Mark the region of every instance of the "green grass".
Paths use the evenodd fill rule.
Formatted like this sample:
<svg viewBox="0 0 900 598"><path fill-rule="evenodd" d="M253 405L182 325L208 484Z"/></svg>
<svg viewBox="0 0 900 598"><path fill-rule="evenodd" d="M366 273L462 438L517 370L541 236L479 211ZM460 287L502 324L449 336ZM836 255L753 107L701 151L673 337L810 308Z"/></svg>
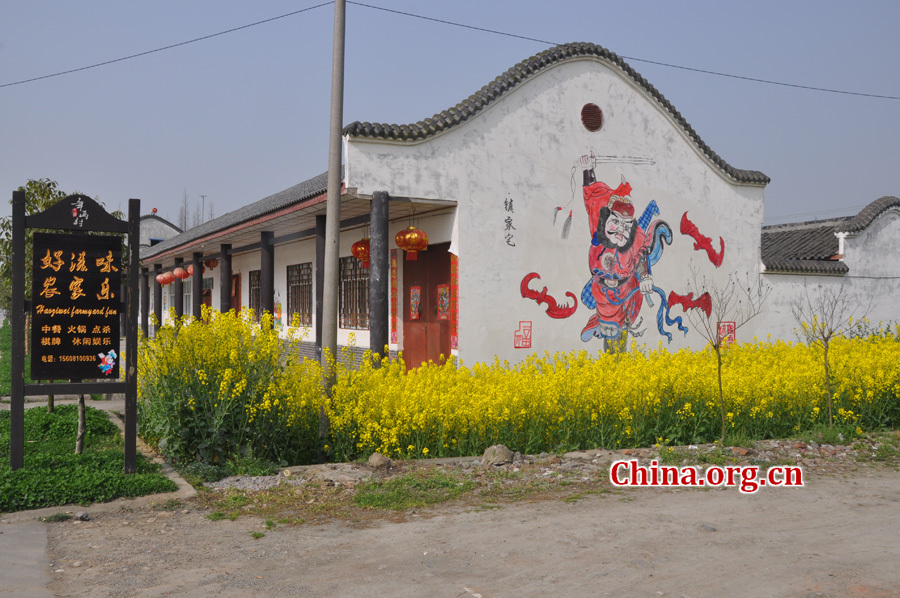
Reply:
<svg viewBox="0 0 900 598"><path fill-rule="evenodd" d="M53 523L64 522L68 521L72 519L72 515L65 513L56 513L49 516L39 518L41 522L46 522Z"/></svg>
<svg viewBox="0 0 900 598"><path fill-rule="evenodd" d="M8 396L11 392L11 349L12 349L10 320L6 318L0 327L0 396Z"/></svg>
<svg viewBox="0 0 900 598"><path fill-rule="evenodd" d="M472 481L462 479L441 471L418 472L396 477L382 482L372 482L361 484L354 498L356 504L363 507L385 509L401 510L435 504L451 500L472 489L474 485Z"/></svg>
<svg viewBox="0 0 900 598"><path fill-rule="evenodd" d="M5 319L0 327L0 396L7 396L11 394L11 367L12 337L10 319ZM30 376L30 360L26 354L25 365L25 384L33 383Z"/></svg>
<svg viewBox="0 0 900 598"><path fill-rule="evenodd" d="M88 504L108 501L122 497L132 497L177 490L175 483L159 473L160 466L137 456L137 474L124 475L124 448L118 429L103 412L87 407L86 412L86 431L83 455L74 455L77 424L77 405L63 405L56 408L52 415L43 407L28 408L25 413L25 451L23 468L12 472L9 463L10 411L0 412L0 512L9 512L69 504Z"/></svg>

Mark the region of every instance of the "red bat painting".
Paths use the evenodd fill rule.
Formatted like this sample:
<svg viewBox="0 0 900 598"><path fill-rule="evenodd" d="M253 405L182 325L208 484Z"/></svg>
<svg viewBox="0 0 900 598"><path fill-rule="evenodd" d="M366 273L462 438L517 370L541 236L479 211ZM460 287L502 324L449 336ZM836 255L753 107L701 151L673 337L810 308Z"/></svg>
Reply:
<svg viewBox="0 0 900 598"><path fill-rule="evenodd" d="M535 300L539 304L546 304L548 307L546 312L549 317L556 319L564 319L574 314L577 308L577 298L572 292L566 292L566 296L573 300L573 306L563 305L559 305L553 297L547 294L547 287L545 287L539 292L529 288L528 283L534 279L540 279L540 276L533 272L526 275L522 280L520 287L521 294L523 298Z"/></svg>
<svg viewBox="0 0 900 598"><path fill-rule="evenodd" d="M695 242L694 249L698 251L702 249L706 251L709 259L717 268L721 266L724 258L724 240L720 236L720 248L717 253L712 244L712 239L703 235L695 224L688 219L686 211L682 217L680 224L680 232L693 238Z"/></svg>
<svg viewBox="0 0 900 598"><path fill-rule="evenodd" d="M707 292L695 299L692 292L685 296L677 294L671 290L668 299L669 306L680 304L685 312L690 309L700 308L706 315L708 319L710 317L712 307L710 294Z"/></svg>

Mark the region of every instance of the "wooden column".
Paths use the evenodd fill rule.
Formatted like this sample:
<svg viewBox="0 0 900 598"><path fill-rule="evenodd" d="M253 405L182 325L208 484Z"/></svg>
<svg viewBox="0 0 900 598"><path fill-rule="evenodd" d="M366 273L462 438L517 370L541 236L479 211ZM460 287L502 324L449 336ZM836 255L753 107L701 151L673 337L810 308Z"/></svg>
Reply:
<svg viewBox="0 0 900 598"><path fill-rule="evenodd" d="M260 309L262 313L257 314L261 317L263 313L268 312L272 315L274 321L274 233L269 231L264 231L260 233Z"/></svg>
<svg viewBox="0 0 900 598"><path fill-rule="evenodd" d="M140 307L140 326L142 334L145 338L149 338L149 308L150 300L149 295L150 291L149 274L148 268L142 267L141 270Z"/></svg>
<svg viewBox="0 0 900 598"><path fill-rule="evenodd" d="M316 236L315 292L315 341L316 345L317 359L321 359L322 345L323 299L324 283L325 247L325 228L326 216L322 215L317 215L315 220Z"/></svg>
<svg viewBox="0 0 900 598"><path fill-rule="evenodd" d="M386 346L389 342L389 307L388 296L390 271L388 234L389 224L388 192L374 192L370 210L370 256L369 279L369 314L370 348L373 353L384 356Z"/></svg>
<svg viewBox="0 0 900 598"><path fill-rule="evenodd" d="M200 252L194 252L192 256L192 262L194 274L191 279L192 289L191 305L193 317L199 319L201 315L202 295L202 260L203 254Z"/></svg>
<svg viewBox="0 0 900 598"><path fill-rule="evenodd" d="M154 330L154 338L156 335L156 331L162 323L162 298L163 286L154 278L153 286L154 298L154 313L157 323L156 327ZM159 275L162 271L162 264L154 264L154 274Z"/></svg>
<svg viewBox="0 0 900 598"><path fill-rule="evenodd" d="M10 435L9 445L10 455L10 468L14 471L23 467L24 461L24 377L25 352L24 341L26 332L25 325L26 320L24 295L25 279L25 228L26 194L21 191L13 191L12 219L13 233L12 256L12 297L10 314L12 339L11 372Z"/></svg>
<svg viewBox="0 0 900 598"><path fill-rule="evenodd" d="M231 308L232 280L232 267L231 244L222 244L220 247L220 292L220 312L227 313Z"/></svg>
<svg viewBox="0 0 900 598"><path fill-rule="evenodd" d="M184 314L183 287L183 281L176 277L173 283L173 306L175 309L176 316L180 319ZM183 258L178 257L174 261L174 268L177 268L183 265Z"/></svg>

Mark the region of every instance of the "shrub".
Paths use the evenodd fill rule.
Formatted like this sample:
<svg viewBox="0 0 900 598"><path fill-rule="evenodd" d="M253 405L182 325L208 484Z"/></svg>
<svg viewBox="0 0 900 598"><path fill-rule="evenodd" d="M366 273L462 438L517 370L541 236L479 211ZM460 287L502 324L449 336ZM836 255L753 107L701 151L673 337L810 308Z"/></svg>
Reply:
<svg viewBox="0 0 900 598"><path fill-rule="evenodd" d="M258 325L250 311L221 313L204 306L201 319L185 317L158 329L155 339L142 339L139 355L139 419L141 436L176 462L200 461L224 465L226 461L253 457L279 463L310 463L317 450L318 414L321 403L321 372L318 362L298 358L297 351L298 338L292 335L283 340L272 326L271 314L265 313Z"/></svg>

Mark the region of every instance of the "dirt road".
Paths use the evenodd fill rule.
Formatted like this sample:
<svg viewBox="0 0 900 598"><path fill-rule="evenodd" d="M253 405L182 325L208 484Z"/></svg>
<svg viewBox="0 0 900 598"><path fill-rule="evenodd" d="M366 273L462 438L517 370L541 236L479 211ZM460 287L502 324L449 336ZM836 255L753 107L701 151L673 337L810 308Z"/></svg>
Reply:
<svg viewBox="0 0 900 598"><path fill-rule="evenodd" d="M782 597L900 597L900 474L889 468L862 468L845 475L810 475L805 488L764 488L751 496L734 489L630 489L589 496L570 502L554 499L501 505L445 505L409 516L404 523L381 521L361 528L342 523L265 528L264 521L251 516L212 521L198 504L189 501L170 511L147 507L95 515L92 521L53 524L50 528L51 590L58 596L181 596L225 598L254 596L493 597L551 596ZM255 540L250 532L266 533Z"/></svg>

